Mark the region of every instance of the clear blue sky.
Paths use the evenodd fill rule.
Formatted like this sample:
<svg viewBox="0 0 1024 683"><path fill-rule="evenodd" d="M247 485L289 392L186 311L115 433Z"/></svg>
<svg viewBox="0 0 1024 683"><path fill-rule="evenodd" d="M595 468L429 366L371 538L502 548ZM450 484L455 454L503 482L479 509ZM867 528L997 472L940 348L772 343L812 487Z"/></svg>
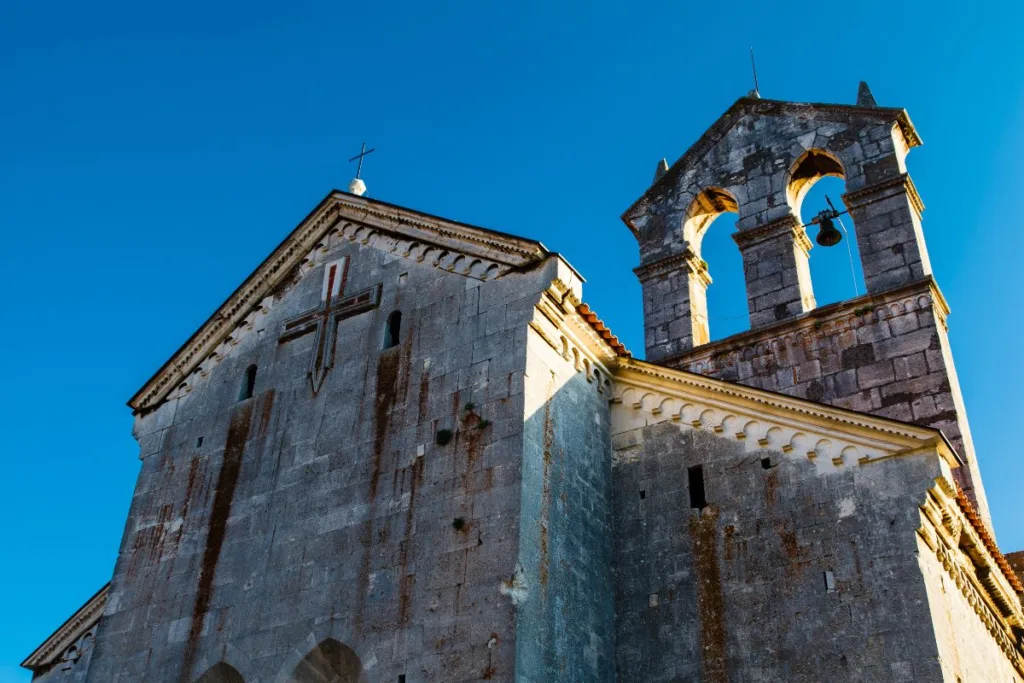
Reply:
<svg viewBox="0 0 1024 683"><path fill-rule="evenodd" d="M822 3L542 2L124 3L10 0L0 10L0 213L5 328L0 336L2 456L0 495L5 613L0 618L0 683L29 679L16 664L110 577L139 464L125 401L332 187L345 188L354 168L345 162L365 139L377 148L364 169L372 197L539 239L562 253L587 276L586 298L634 352L643 352L636 244L618 217L648 184L658 158L676 159L751 84L747 47L756 46L762 95L778 99L853 103L859 80L868 80L880 105L907 107L926 144L911 153L908 165L926 204L925 229L936 276L952 307L951 337L1000 541L1006 551L1024 547L1020 486L1024 479L1016 399L1024 378L1021 362L1021 206L1024 110L1019 3L868 2ZM742 276L726 222L718 221L705 242L713 277L711 325L715 337L743 328ZM851 287L844 252L834 250L832 267L814 266L822 301L848 296ZM807 202L820 202L824 184Z"/></svg>

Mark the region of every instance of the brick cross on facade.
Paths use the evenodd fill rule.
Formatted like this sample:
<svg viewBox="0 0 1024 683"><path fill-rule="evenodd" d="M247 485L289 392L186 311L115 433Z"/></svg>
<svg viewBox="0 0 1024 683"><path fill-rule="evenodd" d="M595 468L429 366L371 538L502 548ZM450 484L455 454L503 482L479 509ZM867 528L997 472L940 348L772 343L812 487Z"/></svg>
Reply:
<svg viewBox="0 0 1024 683"><path fill-rule="evenodd" d="M348 258L344 257L325 266L321 305L284 321L279 343L295 339L311 332L315 333L314 346L308 373L314 395L318 392L333 364L337 326L340 321L378 307L381 295L381 283L349 296L344 295L347 273Z"/></svg>

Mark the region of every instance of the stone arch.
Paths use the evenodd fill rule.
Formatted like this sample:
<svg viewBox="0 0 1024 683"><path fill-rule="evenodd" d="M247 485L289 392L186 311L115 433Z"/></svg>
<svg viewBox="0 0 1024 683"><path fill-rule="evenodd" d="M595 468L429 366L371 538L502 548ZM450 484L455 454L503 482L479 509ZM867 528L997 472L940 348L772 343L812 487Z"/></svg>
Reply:
<svg viewBox="0 0 1024 683"><path fill-rule="evenodd" d="M812 148L805 151L792 166L787 177L787 185L786 190L787 200L794 216L800 219L800 210L804 199L814 184L824 177L837 177L845 180L847 176L844 166L838 157L830 152L819 148Z"/></svg>
<svg viewBox="0 0 1024 683"><path fill-rule="evenodd" d="M240 673L233 667L224 661L220 661L205 671L200 677L196 679L195 683L245 683L244 679Z"/></svg>
<svg viewBox="0 0 1024 683"><path fill-rule="evenodd" d="M367 683L367 678L360 659L353 649L333 638L326 638L315 647L297 664L286 683Z"/></svg>
<svg viewBox="0 0 1024 683"><path fill-rule="evenodd" d="M691 202L685 214L682 230L684 239L690 251L699 258L701 254L701 244L708 227L723 213L739 213L738 202L735 196L727 190L719 187L709 187L700 191Z"/></svg>
<svg viewBox="0 0 1024 683"><path fill-rule="evenodd" d="M689 306L691 315L692 347L711 342L709 307L707 289L713 283L709 270L708 262L702 257L702 246L705 235L712 224L725 213L734 213L738 216L739 204L735 194L719 186L711 186L700 191L689 204L684 218L682 230L687 248L687 263ZM715 303L716 314L722 316L721 320L735 319L746 313L746 303L741 284L743 276L739 252L735 251L736 263L722 270L724 275L711 298L722 297ZM717 241L717 235L708 258L728 259L737 247L727 238L728 247ZM734 325L726 325L727 330ZM718 261L720 267L724 262Z"/></svg>

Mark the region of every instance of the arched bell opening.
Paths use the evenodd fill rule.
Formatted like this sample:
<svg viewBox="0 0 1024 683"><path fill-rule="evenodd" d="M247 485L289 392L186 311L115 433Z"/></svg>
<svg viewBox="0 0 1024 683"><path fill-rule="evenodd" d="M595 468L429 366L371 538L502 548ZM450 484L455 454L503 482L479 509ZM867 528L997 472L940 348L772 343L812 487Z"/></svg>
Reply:
<svg viewBox="0 0 1024 683"><path fill-rule="evenodd" d="M683 236L690 252L703 273L690 271L690 302L693 324L693 346L726 337L749 328L749 319L742 258L739 249L731 237L738 214L738 201L729 191L712 186L701 191L690 203L683 226Z"/></svg>
<svg viewBox="0 0 1024 683"><path fill-rule="evenodd" d="M832 154L823 150L813 149L804 153L793 166L787 188L787 196L794 215L806 226L809 239L816 244L810 253L809 268L815 298L818 306L853 298L865 292L864 281L853 220L846 212L842 197L846 190L845 172L841 162Z"/></svg>

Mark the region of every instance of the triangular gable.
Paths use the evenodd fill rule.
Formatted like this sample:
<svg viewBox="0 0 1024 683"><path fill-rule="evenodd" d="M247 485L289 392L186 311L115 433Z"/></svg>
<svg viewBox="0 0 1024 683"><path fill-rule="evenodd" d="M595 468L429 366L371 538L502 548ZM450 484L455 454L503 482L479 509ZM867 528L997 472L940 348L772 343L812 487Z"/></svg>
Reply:
<svg viewBox="0 0 1024 683"><path fill-rule="evenodd" d="M540 242L443 218L336 190L326 197L129 401L128 405L137 413L154 409L229 338L236 329L248 327L247 319L264 309L275 288L318 249L324 248L323 240L333 233L341 233L350 240L366 244L476 279L489 280L545 259L552 254Z"/></svg>
<svg viewBox="0 0 1024 683"><path fill-rule="evenodd" d="M747 115L762 116L803 116L832 121L846 121L853 117L873 118L883 122L890 121L899 125L908 144L912 147L920 145L921 141L905 109L896 108L868 107L850 105L815 103L798 103L749 97L741 97L666 171L658 176L649 188L620 216L632 232L637 233L631 221L641 214L644 206L650 196L666 189L680 176L699 161Z"/></svg>
<svg viewBox="0 0 1024 683"><path fill-rule="evenodd" d="M684 428L708 430L727 438L743 442L749 450L769 448L813 460L819 471L854 466L926 448L937 450L953 469L961 464L958 457L939 430L848 410L632 359L620 358L615 377L612 418L613 437L652 424L674 421Z"/></svg>

